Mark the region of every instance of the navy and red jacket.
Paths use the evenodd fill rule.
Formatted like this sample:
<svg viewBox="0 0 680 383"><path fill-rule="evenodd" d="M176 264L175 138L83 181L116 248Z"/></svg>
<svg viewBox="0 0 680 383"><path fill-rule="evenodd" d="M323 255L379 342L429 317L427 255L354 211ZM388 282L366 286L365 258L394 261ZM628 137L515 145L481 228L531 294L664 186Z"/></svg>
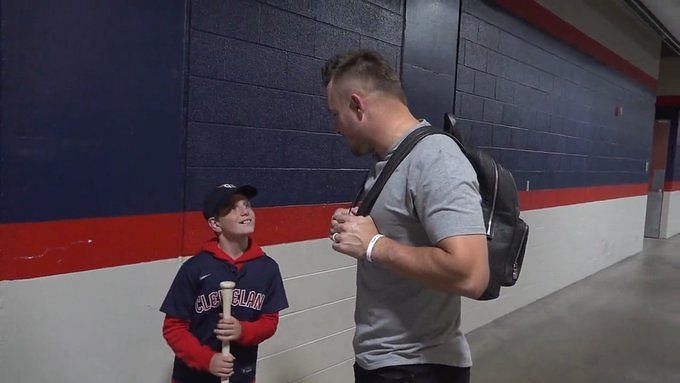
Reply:
<svg viewBox="0 0 680 383"><path fill-rule="evenodd" d="M179 383L216 383L221 380L209 372L210 360L215 353L221 352L221 343L214 334L222 308L220 282L232 280L236 284L231 305L232 316L240 321L242 333L239 339L230 343L230 352L235 357L234 374L230 379L230 383L252 383L255 379L258 344L274 335L278 322L278 312L288 307L287 301L279 268L276 262L265 254L261 248L250 239L248 247L242 255L235 259L221 249L216 238L205 243L201 252L187 260L180 268L161 307L166 316L163 326L163 336L176 354L173 371L173 381Z"/></svg>

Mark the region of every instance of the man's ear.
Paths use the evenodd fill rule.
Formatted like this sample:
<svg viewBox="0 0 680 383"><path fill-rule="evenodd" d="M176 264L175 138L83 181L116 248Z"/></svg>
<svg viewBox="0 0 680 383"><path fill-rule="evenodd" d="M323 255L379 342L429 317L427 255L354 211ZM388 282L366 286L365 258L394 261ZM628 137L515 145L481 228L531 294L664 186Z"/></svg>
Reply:
<svg viewBox="0 0 680 383"><path fill-rule="evenodd" d="M363 99L359 94L353 93L350 97L350 108L352 112L356 114L358 119L362 119L364 112L365 114L365 103Z"/></svg>

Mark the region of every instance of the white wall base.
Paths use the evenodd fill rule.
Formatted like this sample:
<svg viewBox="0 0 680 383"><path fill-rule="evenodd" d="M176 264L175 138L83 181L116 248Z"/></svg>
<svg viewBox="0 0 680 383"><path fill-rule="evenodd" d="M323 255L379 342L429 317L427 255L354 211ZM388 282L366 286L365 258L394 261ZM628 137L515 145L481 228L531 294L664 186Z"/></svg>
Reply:
<svg viewBox="0 0 680 383"><path fill-rule="evenodd" d="M662 210L661 215L660 234L661 238L669 238L680 233L680 191L674 191L670 192L664 192L663 197Z"/></svg>
<svg viewBox="0 0 680 383"><path fill-rule="evenodd" d="M468 332L506 314L597 272L642 250L646 202L646 196L640 196L606 201L535 210L522 213L522 217L530 225L530 234L520 279L515 286L502 289L500 299L488 302L483 302L463 299L463 329Z"/></svg>

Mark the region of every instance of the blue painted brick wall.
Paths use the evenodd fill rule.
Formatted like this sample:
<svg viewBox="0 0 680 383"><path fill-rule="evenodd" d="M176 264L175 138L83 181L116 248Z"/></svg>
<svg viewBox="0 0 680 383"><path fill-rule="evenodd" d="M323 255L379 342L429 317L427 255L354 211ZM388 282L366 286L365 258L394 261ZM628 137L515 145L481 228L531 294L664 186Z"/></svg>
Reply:
<svg viewBox="0 0 680 383"><path fill-rule="evenodd" d="M410 110L418 118L422 118L437 126L441 126L444 114L452 112L453 108L455 92L455 75L458 38L459 11L460 5L459 0L408 0L405 7L405 21L402 68L402 81L407 97Z"/></svg>
<svg viewBox="0 0 680 383"><path fill-rule="evenodd" d="M184 137L183 99L186 3L182 1L139 0L135 2L71 0L3 1L1 14L2 92L0 111L0 222L30 222L176 212L182 210L184 153L182 149Z"/></svg>
<svg viewBox="0 0 680 383"><path fill-rule="evenodd" d="M191 5L189 68L189 107L187 135L187 206L190 210L199 208L202 196L209 187L219 183L253 183L263 191L256 201L258 206L274 206L349 201L353 198L363 178L369 159L352 157L342 137L332 132L332 121L327 111L320 71L326 59L341 51L358 47L372 48L382 53L395 67L399 68L403 25L403 0L332 0L316 1L270 0L192 0Z"/></svg>
<svg viewBox="0 0 680 383"><path fill-rule="evenodd" d="M665 179L668 181L680 182L680 136L679 132L680 108L676 107L671 107L663 106L656 109L656 119L670 120L670 128L668 141L668 158Z"/></svg>
<svg viewBox="0 0 680 383"><path fill-rule="evenodd" d="M459 118L459 126L467 135L472 144L489 150L500 162L513 171L519 190L525 189L529 180L531 190L538 189L646 182L645 162L649 157L655 97L652 91L561 42L550 37L488 3L480 0L463 0L461 20L456 89L456 114ZM623 116L614 116L615 106L623 106Z"/></svg>

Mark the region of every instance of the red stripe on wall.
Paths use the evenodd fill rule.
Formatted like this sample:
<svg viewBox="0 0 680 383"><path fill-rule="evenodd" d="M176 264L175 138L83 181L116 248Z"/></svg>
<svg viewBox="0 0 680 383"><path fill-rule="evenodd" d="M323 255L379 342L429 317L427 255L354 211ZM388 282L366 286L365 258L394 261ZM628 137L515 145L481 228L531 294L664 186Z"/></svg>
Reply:
<svg viewBox="0 0 680 383"><path fill-rule="evenodd" d="M627 184L625 185L619 185L579 188L548 189L525 192L519 192L519 198L520 206L522 211L592 202L645 195L647 192L647 184Z"/></svg>
<svg viewBox="0 0 680 383"><path fill-rule="evenodd" d="M211 234L200 212L85 219L0 225L0 280L24 279L167 259L181 255L193 255ZM257 218L257 228L254 239L262 245L267 245L321 238L328 235L328 225L333 211L339 207L347 207L349 203L337 204L265 208L255 209ZM186 221L184 241L182 241L182 221Z"/></svg>
<svg viewBox="0 0 680 383"><path fill-rule="evenodd" d="M657 98L656 105L659 106L675 106L680 107L680 95L671 95L667 96L658 96Z"/></svg>
<svg viewBox="0 0 680 383"><path fill-rule="evenodd" d="M130 264L162 259L178 254L181 244L182 214L159 214L153 215L85 219L1 225L0 246L0 280L30 278Z"/></svg>
<svg viewBox="0 0 680 383"><path fill-rule="evenodd" d="M557 16L534 0L495 0L498 4L516 16L524 19L546 33L561 40L610 67L619 71L640 83L652 89L657 89L657 80L608 48Z"/></svg>
<svg viewBox="0 0 680 383"><path fill-rule="evenodd" d="M664 185L664 191L680 191L680 181L666 181Z"/></svg>
<svg viewBox="0 0 680 383"><path fill-rule="evenodd" d="M194 254L211 234L200 212L85 219L0 225L0 280L24 279L153 261ZM263 208L256 209L257 225L255 240L262 245L270 245L322 238L327 236L330 217L336 208L347 207L348 203L336 204L294 206ZM646 194L646 184L634 184L583 188L576 188L519 192L521 210L529 210L642 195ZM183 224L185 228L183 240L181 232Z"/></svg>
<svg viewBox="0 0 680 383"><path fill-rule="evenodd" d="M330 217L337 208L348 208L350 203L340 203L338 204L308 205L260 208L255 209L256 217L256 231L252 238L261 245L270 245L322 238L328 236ZM201 246L206 239L210 238L212 234L200 212L190 212L185 214L186 226L183 254L187 255L195 253Z"/></svg>

